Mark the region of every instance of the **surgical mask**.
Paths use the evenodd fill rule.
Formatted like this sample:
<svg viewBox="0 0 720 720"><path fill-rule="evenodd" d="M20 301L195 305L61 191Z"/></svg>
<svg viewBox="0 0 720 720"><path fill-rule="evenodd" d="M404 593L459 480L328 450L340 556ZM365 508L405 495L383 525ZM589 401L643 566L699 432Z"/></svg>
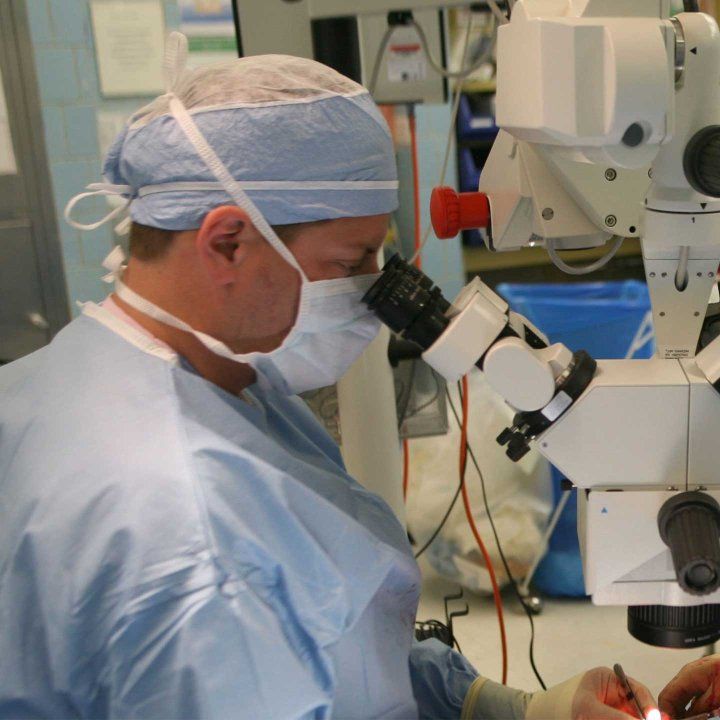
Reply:
<svg viewBox="0 0 720 720"><path fill-rule="evenodd" d="M239 363L246 363L255 369L260 384L286 394L294 394L330 385L339 380L378 333L381 323L359 300L376 279L376 274L328 280L310 281L291 252L278 236L203 136L182 102L171 90L167 95L170 112L200 157L235 203L246 211L255 227L286 262L296 269L301 279L299 307L294 325L279 347L269 352L234 353L225 343L198 330L137 294L122 282L122 258L117 252L106 260L106 265L112 272L118 296L135 309L161 322L192 334L211 352ZM79 197L67 205L66 218L72 206ZM183 57L183 47L175 55Z"/></svg>
<svg viewBox="0 0 720 720"><path fill-rule="evenodd" d="M279 347L269 352L234 353L224 342L193 328L185 322L140 296L121 281L123 253L117 247L104 262L115 282L115 293L126 303L146 315L167 325L192 334L208 349L215 354L240 363L248 364L256 371L259 384L285 394L294 394L334 384L343 376L379 331L380 323L359 300L379 276L373 275L310 282L303 276L300 304L295 323Z"/></svg>

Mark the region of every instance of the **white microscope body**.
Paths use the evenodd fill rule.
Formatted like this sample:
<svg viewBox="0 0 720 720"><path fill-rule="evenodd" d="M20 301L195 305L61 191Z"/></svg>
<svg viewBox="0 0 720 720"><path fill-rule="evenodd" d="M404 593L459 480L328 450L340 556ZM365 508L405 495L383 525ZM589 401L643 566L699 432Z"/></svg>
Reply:
<svg viewBox="0 0 720 720"><path fill-rule="evenodd" d="M651 297L658 357L650 360L594 360L559 345L544 347L526 341L528 323L508 313L507 304L478 280L470 284L448 310L449 325L422 357L449 380L459 379L477 363L497 390L518 413L514 425L498 438L517 460L532 444L573 482L580 495L579 527L587 590L595 603L631 606L629 626L635 636L653 644L688 647L706 644L720 637L720 509L712 498L720 500L720 338L694 357L720 258L720 34L715 20L701 13L684 13L671 20L666 0L516 0L510 22L498 30L497 125L502 129L481 177L480 188L489 203L488 245L498 251L539 244L552 250L594 246L623 237L640 237Z"/></svg>

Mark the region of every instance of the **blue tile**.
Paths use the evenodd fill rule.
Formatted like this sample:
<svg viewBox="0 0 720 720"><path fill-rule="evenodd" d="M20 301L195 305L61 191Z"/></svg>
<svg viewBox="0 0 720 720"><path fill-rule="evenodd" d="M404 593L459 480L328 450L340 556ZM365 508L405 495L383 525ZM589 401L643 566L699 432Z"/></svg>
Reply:
<svg viewBox="0 0 720 720"><path fill-rule="evenodd" d="M181 15L179 6L177 0L166 0L164 7L165 22L167 31L178 29L181 23Z"/></svg>
<svg viewBox="0 0 720 720"><path fill-rule="evenodd" d="M46 44L52 42L53 36L50 13L46 0L26 0L27 13L31 36L34 44Z"/></svg>
<svg viewBox="0 0 720 720"><path fill-rule="evenodd" d="M50 12L55 39L58 44L86 44L90 36L90 22L89 3L85 0L49 0Z"/></svg>
<svg viewBox="0 0 720 720"><path fill-rule="evenodd" d="M78 99L80 91L76 76L72 50L66 49L54 49L38 48L36 55L38 76L42 103L65 102L73 102Z"/></svg>
<svg viewBox="0 0 720 720"><path fill-rule="evenodd" d="M100 100L100 96L97 66L93 47L90 41L87 48L78 48L73 50L75 62L76 73L82 99L93 103Z"/></svg>
<svg viewBox="0 0 720 720"><path fill-rule="evenodd" d="M69 199L84 189L87 184L95 179L91 175L88 162L79 161L64 161L51 163L51 173L56 207L60 220L64 221L62 214Z"/></svg>
<svg viewBox="0 0 720 720"><path fill-rule="evenodd" d="M56 159L67 156L67 143L66 139L64 117L62 108L55 106L46 106L42 108L43 122L47 149L50 159Z"/></svg>
<svg viewBox="0 0 720 720"><path fill-rule="evenodd" d="M81 237L83 262L86 267L98 269L102 269L102 263L114 245L116 244L113 239L113 228L115 223L108 223L108 225L102 226L94 230L82 232ZM104 276L106 272L103 268L101 271Z"/></svg>
<svg viewBox="0 0 720 720"><path fill-rule="evenodd" d="M96 108L91 106L66 107L65 115L68 154L72 157L79 156L88 156L97 157L99 153L96 116Z"/></svg>
<svg viewBox="0 0 720 720"><path fill-rule="evenodd" d="M62 218L59 219L62 253L65 267L74 266L81 266L83 262L81 241L79 232L70 226Z"/></svg>
<svg viewBox="0 0 720 720"><path fill-rule="evenodd" d="M89 301L100 302L109 294L111 290L110 286L102 281L102 275L105 273L100 269L69 266L66 270L66 274L69 298L72 306L75 306L76 301L84 302Z"/></svg>

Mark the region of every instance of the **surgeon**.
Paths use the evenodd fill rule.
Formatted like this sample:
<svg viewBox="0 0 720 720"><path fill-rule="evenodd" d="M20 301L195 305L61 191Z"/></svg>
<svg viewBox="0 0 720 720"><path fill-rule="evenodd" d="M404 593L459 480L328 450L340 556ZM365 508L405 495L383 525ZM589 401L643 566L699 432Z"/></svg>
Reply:
<svg viewBox="0 0 720 720"><path fill-rule="evenodd" d="M435 641L415 643L412 636L421 579L404 531L387 505L348 476L337 447L296 394L336 382L377 333L378 324L359 301L378 273L376 257L397 204L397 178L391 139L382 117L365 89L317 62L284 56L251 57L192 71L184 70L185 39L174 34L168 55L167 92L135 115L113 145L104 164L105 182L91 186L67 207L72 223L76 204L93 195L121 196L131 215L128 261L117 250L107 261L115 291L100 304L85 303L81 314L44 349L0 370L0 718L233 718L293 720L303 718L609 718L634 717L631 705L609 669L595 669L546 692L526 693L483 679L459 653ZM644 708L654 705L648 690L634 684Z"/></svg>

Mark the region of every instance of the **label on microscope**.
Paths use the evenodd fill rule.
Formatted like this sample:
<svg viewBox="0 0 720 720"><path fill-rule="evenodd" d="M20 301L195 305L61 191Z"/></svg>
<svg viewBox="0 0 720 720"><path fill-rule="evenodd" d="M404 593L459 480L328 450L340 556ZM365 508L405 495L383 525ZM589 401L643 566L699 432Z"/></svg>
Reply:
<svg viewBox="0 0 720 720"><path fill-rule="evenodd" d="M666 359L678 359L689 358L691 355L689 348L681 347L683 348L665 348L664 350L663 357Z"/></svg>

